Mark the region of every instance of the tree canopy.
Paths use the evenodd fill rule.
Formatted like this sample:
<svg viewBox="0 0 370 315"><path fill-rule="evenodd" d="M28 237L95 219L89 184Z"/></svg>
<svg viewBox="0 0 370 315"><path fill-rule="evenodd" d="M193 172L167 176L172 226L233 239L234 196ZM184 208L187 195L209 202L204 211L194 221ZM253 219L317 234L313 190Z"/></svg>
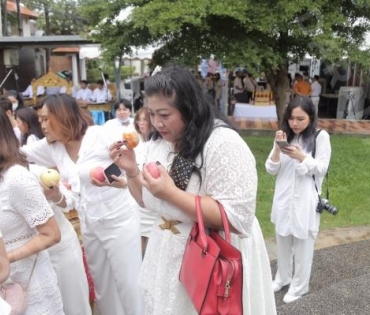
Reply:
<svg viewBox="0 0 370 315"><path fill-rule="evenodd" d="M230 66L243 65L250 69L257 69L265 71L274 92L279 118L284 108L285 92L287 85L287 66L290 61L300 60L307 54L319 58L334 61L348 60L368 64L370 60L368 49L361 49L366 33L370 29L370 0L254 0L178 0L153 0L109 1L99 5L99 0L84 0L95 2L95 10L92 6L89 15L95 17L97 21L107 17L107 33L101 29L104 36L102 40L103 45L115 47L119 41L121 47L136 44L151 44L160 42L163 46L154 53L154 63L161 64L171 60L180 61L189 65L194 65L200 56L207 57L212 53L225 64ZM131 5L135 7L128 20L116 25L113 30L109 30L113 20L119 13L121 9Z"/></svg>

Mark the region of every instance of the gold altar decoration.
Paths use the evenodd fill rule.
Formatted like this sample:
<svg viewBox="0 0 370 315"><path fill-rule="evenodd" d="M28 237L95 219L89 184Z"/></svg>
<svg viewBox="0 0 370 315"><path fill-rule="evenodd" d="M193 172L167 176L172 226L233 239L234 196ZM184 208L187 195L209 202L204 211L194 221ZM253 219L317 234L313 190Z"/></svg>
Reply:
<svg viewBox="0 0 370 315"><path fill-rule="evenodd" d="M60 77L56 74L49 70L49 72L32 83L31 83L33 94L33 100L35 107L37 104L37 87L42 86L46 88L49 87L66 87L67 94L71 95L72 91L72 88L68 81L65 80Z"/></svg>

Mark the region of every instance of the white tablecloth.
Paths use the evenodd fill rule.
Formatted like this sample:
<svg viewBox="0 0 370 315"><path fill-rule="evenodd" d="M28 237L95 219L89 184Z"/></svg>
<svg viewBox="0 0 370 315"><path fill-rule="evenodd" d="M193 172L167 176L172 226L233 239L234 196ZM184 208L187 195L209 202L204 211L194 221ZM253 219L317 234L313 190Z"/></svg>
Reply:
<svg viewBox="0 0 370 315"><path fill-rule="evenodd" d="M270 105L262 106L247 104L237 103L235 104L234 117L236 119L241 118L254 119L275 120L277 120L276 107L275 105Z"/></svg>

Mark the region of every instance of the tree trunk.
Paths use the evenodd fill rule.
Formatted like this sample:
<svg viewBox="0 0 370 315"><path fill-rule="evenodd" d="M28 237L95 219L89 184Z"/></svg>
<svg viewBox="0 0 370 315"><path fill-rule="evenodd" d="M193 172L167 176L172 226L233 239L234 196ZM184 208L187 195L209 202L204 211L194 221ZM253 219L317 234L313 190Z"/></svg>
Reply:
<svg viewBox="0 0 370 315"><path fill-rule="evenodd" d="M44 3L45 24L45 31L46 35L50 35L50 22L49 7L47 3ZM46 72L47 72L52 69L50 69L50 62L51 50L50 48L46 48Z"/></svg>
<svg viewBox="0 0 370 315"><path fill-rule="evenodd" d="M116 89L117 93L116 95L116 99L120 99L121 97L120 87L121 81L121 73L122 59L122 55L123 53L121 51L118 61L118 68L116 67L116 63L114 60L113 64L115 77Z"/></svg>
<svg viewBox="0 0 370 315"><path fill-rule="evenodd" d="M21 15L20 2L20 0L16 0L17 14L18 33L18 36L23 36L23 31Z"/></svg>
<svg viewBox="0 0 370 315"><path fill-rule="evenodd" d="M272 69L267 75L267 79L269 83L273 93L275 101L278 120L279 127L280 126L287 103L287 98L286 93L289 89L289 84L287 67L285 64L281 64L278 69Z"/></svg>
<svg viewBox="0 0 370 315"><path fill-rule="evenodd" d="M6 6L7 0L2 0L1 4L2 22L2 35L4 36L8 36L7 19L7 11Z"/></svg>

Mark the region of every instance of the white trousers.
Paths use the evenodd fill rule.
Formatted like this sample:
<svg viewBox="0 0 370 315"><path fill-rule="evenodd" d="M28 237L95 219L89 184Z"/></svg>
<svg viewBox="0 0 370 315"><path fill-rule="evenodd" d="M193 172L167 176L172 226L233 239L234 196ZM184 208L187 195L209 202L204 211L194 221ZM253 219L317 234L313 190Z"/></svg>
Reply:
<svg viewBox="0 0 370 315"><path fill-rule="evenodd" d="M311 101L312 101L314 105L316 110L316 114L318 115L318 107L320 99L320 97L318 96L313 96L315 97L311 97Z"/></svg>
<svg viewBox="0 0 370 315"><path fill-rule="evenodd" d="M276 233L277 247L277 271L274 282L281 286L290 284L288 295L301 296L305 294L309 291L309 285L314 249L314 245L315 239L309 236L307 239L299 239L291 235L287 236L282 236ZM294 261L294 276L293 273L293 259Z"/></svg>
<svg viewBox="0 0 370 315"><path fill-rule="evenodd" d="M97 307L100 315L140 315L144 314L143 300L139 287L138 282L141 265L141 246L139 213L132 206L131 209L120 209L99 220L89 218L84 214L81 215L81 225L87 261L94 282Z"/></svg>
<svg viewBox="0 0 370 315"><path fill-rule="evenodd" d="M65 315L91 315L91 308L89 302L89 290L87 278L83 262L83 257L80 244L76 234L75 233L67 239L63 240L63 244L59 243L55 249L52 247L48 250L50 258L58 280L58 285L61 293Z"/></svg>

